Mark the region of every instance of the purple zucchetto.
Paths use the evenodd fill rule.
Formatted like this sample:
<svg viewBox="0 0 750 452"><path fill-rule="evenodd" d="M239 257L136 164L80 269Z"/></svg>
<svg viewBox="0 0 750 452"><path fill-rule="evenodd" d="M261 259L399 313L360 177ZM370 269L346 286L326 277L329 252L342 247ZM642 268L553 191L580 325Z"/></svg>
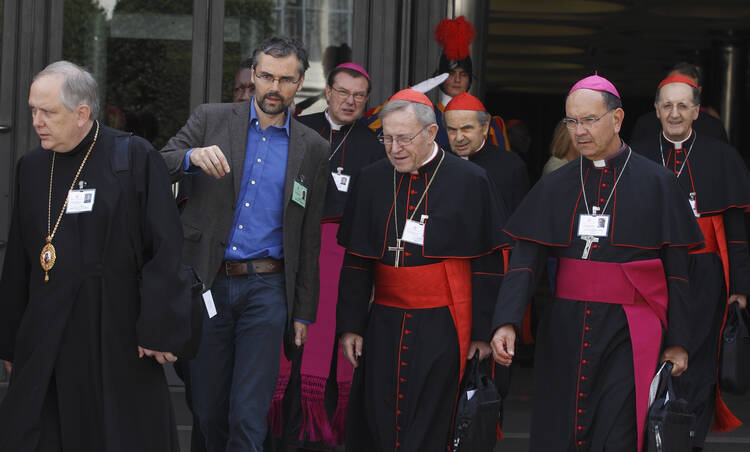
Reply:
<svg viewBox="0 0 750 452"><path fill-rule="evenodd" d="M580 80L573 85L568 94L569 95L573 92L580 89L588 89L598 91L607 92L615 96L619 99L620 95L614 85L606 79L600 76L595 71L595 75L589 76Z"/></svg>
<svg viewBox="0 0 750 452"><path fill-rule="evenodd" d="M362 75L366 77L368 81L370 80L370 76L364 68L358 64L353 62L347 62L345 63L340 64L334 69L339 69L343 68L352 70L362 74Z"/></svg>

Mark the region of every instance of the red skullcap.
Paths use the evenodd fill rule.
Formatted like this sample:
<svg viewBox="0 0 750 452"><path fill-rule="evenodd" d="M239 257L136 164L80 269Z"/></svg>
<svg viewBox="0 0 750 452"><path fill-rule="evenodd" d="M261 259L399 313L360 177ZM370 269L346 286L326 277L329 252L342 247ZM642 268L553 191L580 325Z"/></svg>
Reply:
<svg viewBox="0 0 750 452"><path fill-rule="evenodd" d="M698 89L697 83L691 79L683 75L676 74L667 77L659 83L658 88L659 89L667 84L674 83L684 83L694 88Z"/></svg>
<svg viewBox="0 0 750 452"><path fill-rule="evenodd" d="M476 97L466 92L464 92L452 98L452 99L446 106L444 111L458 110L481 111L486 111L486 109L480 100Z"/></svg>
<svg viewBox="0 0 750 452"><path fill-rule="evenodd" d="M409 88L398 91L387 101L390 102L396 100L402 100L416 103L420 103L429 106L430 108L434 108L433 105L427 96L424 94Z"/></svg>
<svg viewBox="0 0 750 452"><path fill-rule="evenodd" d="M364 68L358 64L353 62L348 62L340 64L334 69L349 69L362 74L364 76L369 80L370 80L370 76Z"/></svg>

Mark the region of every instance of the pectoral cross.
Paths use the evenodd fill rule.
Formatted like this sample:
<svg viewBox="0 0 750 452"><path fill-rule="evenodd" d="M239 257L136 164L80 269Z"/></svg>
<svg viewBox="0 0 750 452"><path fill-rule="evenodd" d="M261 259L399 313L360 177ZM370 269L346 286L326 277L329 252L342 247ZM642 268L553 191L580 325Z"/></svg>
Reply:
<svg viewBox="0 0 750 452"><path fill-rule="evenodd" d="M589 257L590 252L592 243L598 243L599 239L600 238L590 235L586 235L579 237L583 240L587 242L586 243L584 250L583 249L582 259L587 260Z"/></svg>
<svg viewBox="0 0 750 452"><path fill-rule="evenodd" d="M392 251L396 253L395 256L395 262L394 264L395 268L398 268L401 255L401 251L402 253L404 251L404 247L402 245L402 239L398 238L396 240L396 247L392 246L388 247L388 251Z"/></svg>

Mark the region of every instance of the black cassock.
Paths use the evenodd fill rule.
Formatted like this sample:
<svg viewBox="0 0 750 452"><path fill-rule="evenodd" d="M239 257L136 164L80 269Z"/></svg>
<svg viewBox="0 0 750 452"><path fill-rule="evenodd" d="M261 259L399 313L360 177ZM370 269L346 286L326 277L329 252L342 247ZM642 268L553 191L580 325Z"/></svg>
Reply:
<svg viewBox="0 0 750 452"><path fill-rule="evenodd" d="M364 351L355 375L347 417L347 451L432 451L445 450L451 431L451 424L459 383L459 346L456 327L448 307L421 309L404 309L378 304L377 288L374 302L370 305L376 267L382 265L394 268L396 237L393 215L397 218L399 234L403 233L406 216L419 220L427 214L423 247L404 242L404 252L400 253L399 267L415 268L439 263L452 258L471 261L471 340L489 341L491 313L499 279L503 271L499 248L505 245L501 228L506 219L504 208L483 170L439 149L436 156L418 170L418 174L396 174L397 205L394 214L394 169L388 160L382 160L364 168L347 203L339 234L339 243L347 249L340 280L337 325L337 333L352 332L364 337ZM422 203L418 202L443 156L443 161Z"/></svg>
<svg viewBox="0 0 750 452"><path fill-rule="evenodd" d="M485 169L489 178L493 182L505 201L508 213L512 213L529 190L529 179L526 165L520 157L516 154L485 143L479 151L469 156L469 160Z"/></svg>
<svg viewBox="0 0 750 452"><path fill-rule="evenodd" d="M676 380L679 394L687 399L697 418L694 445L702 446L714 413L717 360L720 333L726 309L726 297L730 294L750 294L750 261L745 230L743 210L750 209L750 175L738 152L728 144L695 130L679 150L662 136L634 144L633 149L677 174L684 198L688 200L693 192L700 223L704 223L719 220L723 225L728 263L729 294L725 281L725 276L720 251L691 253L689 257L689 278L695 307L692 331L697 346L690 360L688 371ZM704 229L704 235L709 235Z"/></svg>
<svg viewBox="0 0 750 452"><path fill-rule="evenodd" d="M668 328L663 345L680 345L690 351L690 329L688 311L691 303L687 279L687 247L701 242L700 229L684 227L693 218L689 206L669 172L634 152L622 172L630 151L624 144L619 152L604 161L600 168L587 159L577 159L542 179L534 186L510 219L505 230L517 240L492 319L493 330L507 324L515 325L519 332L527 302L532 295L548 256L581 260L585 244L577 235L579 215L586 212L581 186L582 169L588 205L604 209L616 179L623 174L604 213L611 216L607 237L592 245L590 255L592 261L623 263L640 260L661 259L665 270L669 297ZM531 451L575 451L635 450L637 439L633 354L628 324L622 305L553 298L541 317L537 332L531 438ZM598 283L581 274L575 284Z"/></svg>
<svg viewBox="0 0 750 452"><path fill-rule="evenodd" d="M384 146L378 142L375 133L358 120L351 125L345 125L339 130L333 130L324 112L298 117L296 117L301 122L317 132L331 143L331 156L329 162L329 168L331 173L337 172L338 168L342 169L341 173L350 176L349 185L350 190L361 168L380 159L385 157ZM342 215L348 192L340 191L335 185L333 176L329 176L323 215L323 219L339 219Z"/></svg>
<svg viewBox="0 0 750 452"><path fill-rule="evenodd" d="M134 136L130 141L131 168L137 192L144 263L139 286L136 258L126 218L126 198L112 164L115 136L124 134L102 126L96 143L79 177L87 189L96 189L92 212L64 214L52 243L58 256L45 284L39 256L47 234L48 189L52 152L38 148L21 157L17 166L14 207L0 290L0 358L14 362L9 390L0 407L0 451L178 451L174 414L162 366L150 357L138 358L137 346L160 351L176 351L190 338L183 335L190 323L188 300L174 298L183 283L179 278L182 231L166 168L159 154L146 141ZM95 127L73 151L56 154L51 207L52 228L67 196L67 192L93 138Z"/></svg>

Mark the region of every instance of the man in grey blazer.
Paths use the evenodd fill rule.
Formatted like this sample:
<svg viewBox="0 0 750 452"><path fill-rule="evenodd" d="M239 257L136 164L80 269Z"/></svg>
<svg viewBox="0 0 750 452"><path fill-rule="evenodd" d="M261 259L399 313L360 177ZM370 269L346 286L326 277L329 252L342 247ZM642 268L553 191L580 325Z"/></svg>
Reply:
<svg viewBox="0 0 750 452"><path fill-rule="evenodd" d="M316 133L292 118L289 109L295 94L301 87L308 64L306 51L298 41L283 37L265 39L254 52L252 75L257 90L251 102L201 105L193 112L186 125L160 150L175 181L185 174L192 174L191 196L182 214L184 234L184 260L196 269L210 291L204 295L209 317L205 319L200 350L190 365L193 408L209 451L260 451L266 434L266 416L277 379L281 344L285 328L297 347L306 341L307 325L315 321L319 288L320 221L327 183L329 144Z"/></svg>

